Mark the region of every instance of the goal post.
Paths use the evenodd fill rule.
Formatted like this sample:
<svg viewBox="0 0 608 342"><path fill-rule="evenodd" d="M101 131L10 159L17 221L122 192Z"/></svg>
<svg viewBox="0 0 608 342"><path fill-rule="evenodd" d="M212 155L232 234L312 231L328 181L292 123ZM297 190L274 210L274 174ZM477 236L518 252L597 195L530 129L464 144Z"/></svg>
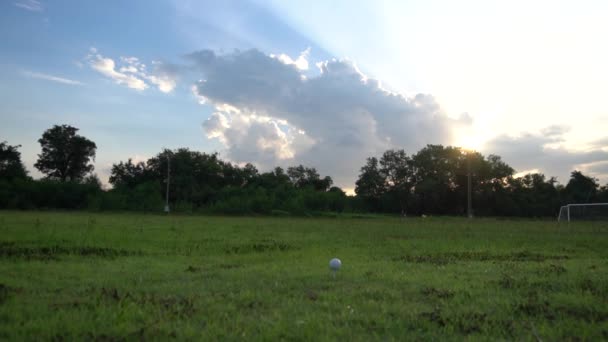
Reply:
<svg viewBox="0 0 608 342"><path fill-rule="evenodd" d="M570 222L573 220L585 220L608 219L608 203L578 203L572 204L565 205L561 207L558 216L558 222L566 221L564 222Z"/></svg>

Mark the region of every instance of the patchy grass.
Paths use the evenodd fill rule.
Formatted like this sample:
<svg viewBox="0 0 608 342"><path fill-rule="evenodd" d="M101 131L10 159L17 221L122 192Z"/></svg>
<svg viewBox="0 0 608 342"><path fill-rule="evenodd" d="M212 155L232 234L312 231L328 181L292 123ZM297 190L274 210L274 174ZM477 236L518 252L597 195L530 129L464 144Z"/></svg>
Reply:
<svg viewBox="0 0 608 342"><path fill-rule="evenodd" d="M561 225L545 221L439 218L413 219L371 217L293 218L243 218L35 212L0 212L0 340L160 340L164 339L211 340L239 339L258 340L416 340L423 339L446 340L478 339L487 340L603 340L608 339L608 225L600 223ZM334 279L328 269L330 258L340 257L344 265Z"/></svg>

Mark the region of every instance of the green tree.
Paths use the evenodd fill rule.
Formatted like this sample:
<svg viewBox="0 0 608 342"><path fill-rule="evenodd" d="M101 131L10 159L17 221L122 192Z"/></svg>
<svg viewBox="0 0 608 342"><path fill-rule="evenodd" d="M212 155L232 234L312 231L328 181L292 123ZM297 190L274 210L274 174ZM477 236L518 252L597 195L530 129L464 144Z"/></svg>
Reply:
<svg viewBox="0 0 608 342"><path fill-rule="evenodd" d="M477 154L464 154L461 148L451 146L445 147L441 145L428 145L417 153L412 158L414 166L414 178L415 180L414 191L418 200L418 211L422 213L445 214L459 214L463 212L464 195L466 192L466 186L467 163L467 158L469 158L473 170Z"/></svg>
<svg viewBox="0 0 608 342"><path fill-rule="evenodd" d="M380 171L378 159L374 157L371 157L367 159L366 164L362 167L357 181L356 182L355 193L363 199L370 210L376 211L381 210L379 200L385 192L385 179Z"/></svg>
<svg viewBox="0 0 608 342"><path fill-rule="evenodd" d="M4 142L0 142L0 179L10 180L19 179L23 179L27 178L27 172L21 160L21 155L18 149L20 145L13 146L9 145L5 140Z"/></svg>
<svg viewBox="0 0 608 342"><path fill-rule="evenodd" d="M570 203L583 203L595 200L595 198L598 192L599 185L597 179L590 177L586 176L581 172L576 170L571 173L571 177L568 183L565 188L565 193Z"/></svg>
<svg viewBox="0 0 608 342"><path fill-rule="evenodd" d="M42 148L42 153L38 155L38 160L34 166L43 173L50 179L56 179L62 182L71 181L79 181L88 173L92 171L94 167L90 162L95 159L96 149L96 144L88 139L77 134L78 129L68 125L56 125L43 133L42 137L38 140Z"/></svg>
<svg viewBox="0 0 608 342"><path fill-rule="evenodd" d="M121 162L112 166L109 182L111 184L116 188L121 188L134 189L138 185L151 180L150 173L144 162L135 163L134 164L130 158L127 162Z"/></svg>
<svg viewBox="0 0 608 342"><path fill-rule="evenodd" d="M173 151L169 150L165 150L147 161L147 167L153 178L163 185L163 189L166 184L167 176L168 163L170 163L170 189L169 200L171 203L186 202L191 203L196 208L214 201L220 189L227 185L231 185L226 180L232 177L225 177L224 170L225 172L228 165L219 159L217 153L209 154L191 151L187 148L180 148Z"/></svg>
<svg viewBox="0 0 608 342"><path fill-rule="evenodd" d="M330 188L334 181L328 176L321 178L319 174L315 168L308 168L300 165L295 167L288 167L287 173L292 183L295 187L300 189L309 187L315 190L320 191L326 191Z"/></svg>
<svg viewBox="0 0 608 342"><path fill-rule="evenodd" d="M407 202L414 183L414 173L412 160L407 155L404 150L387 150L382 156L379 162L380 166L379 172L384 180L387 191L392 193L398 202L400 210L402 215L406 213L407 207Z"/></svg>

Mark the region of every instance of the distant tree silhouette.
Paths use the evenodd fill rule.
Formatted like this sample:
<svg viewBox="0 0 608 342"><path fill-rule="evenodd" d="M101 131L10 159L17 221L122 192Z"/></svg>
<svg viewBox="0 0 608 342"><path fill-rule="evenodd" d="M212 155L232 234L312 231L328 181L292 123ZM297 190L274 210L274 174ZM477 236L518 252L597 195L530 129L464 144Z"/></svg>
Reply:
<svg viewBox="0 0 608 342"><path fill-rule="evenodd" d="M49 178L59 180L62 182L71 181L80 181L87 173L91 172L95 167L89 161L94 160L96 152L96 144L92 141L84 137L77 134L78 128L67 125L56 125L42 133L42 137L38 140L42 148L42 153L38 155L38 160L34 166Z"/></svg>
<svg viewBox="0 0 608 342"><path fill-rule="evenodd" d="M9 145L5 140L4 142L0 142L0 179L10 180L17 179L23 179L27 177L27 172L21 160L21 155L18 149L20 145L13 146Z"/></svg>
<svg viewBox="0 0 608 342"><path fill-rule="evenodd" d="M310 168L299 165L294 167L288 167L287 174L293 185L297 188L305 188L309 187L319 191L326 191L330 188L334 181L328 176L321 178L319 174L315 168Z"/></svg>
<svg viewBox="0 0 608 342"><path fill-rule="evenodd" d="M598 192L599 185L596 179L591 177L586 176L579 171L576 170L571 173L571 177L568 183L565 188L565 193L569 201L576 203L583 203L588 202L594 200Z"/></svg>
<svg viewBox="0 0 608 342"><path fill-rule="evenodd" d="M111 184L116 188L134 189L138 185L144 182L151 180L150 173L144 162L133 163L131 158L126 162L121 162L112 166L109 182Z"/></svg>
<svg viewBox="0 0 608 342"><path fill-rule="evenodd" d="M369 157L364 165L361 169L359 177L356 182L355 193L363 199L369 209L376 211L381 210L380 201L385 192L385 180L380 171L378 159L374 157Z"/></svg>
<svg viewBox="0 0 608 342"><path fill-rule="evenodd" d="M414 172L413 163L410 157L408 157L404 150L386 150L379 161L380 167L379 171L382 178L384 178L384 187L388 193L392 195L395 199L395 202L399 203L400 211L402 215L406 214L407 208L407 203L410 196L412 188L414 184Z"/></svg>

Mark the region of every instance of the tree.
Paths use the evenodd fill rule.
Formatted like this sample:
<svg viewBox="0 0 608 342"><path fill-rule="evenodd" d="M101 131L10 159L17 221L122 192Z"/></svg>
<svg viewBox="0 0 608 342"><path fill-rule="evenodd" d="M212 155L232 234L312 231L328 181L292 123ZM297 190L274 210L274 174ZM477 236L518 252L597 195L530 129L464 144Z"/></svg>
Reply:
<svg viewBox="0 0 608 342"><path fill-rule="evenodd" d="M227 185L233 185L226 182L234 177L231 176L227 178L224 174L233 173L232 166L224 162L219 159L217 153L209 154L189 150L188 148L180 148L173 151L169 150L165 150L153 157L148 159L146 168L151 172L152 177L165 187L167 178L168 163L170 163L170 186L169 201L173 203L190 203L196 207L198 207L213 201L220 189ZM238 180L239 185L243 182Z"/></svg>
<svg viewBox="0 0 608 342"><path fill-rule="evenodd" d="M584 203L589 202L594 200L596 195L598 191L599 185L596 179L591 177L586 176L579 171L574 170L571 174L571 178L565 188L565 192L568 198L571 203Z"/></svg>
<svg viewBox="0 0 608 342"><path fill-rule="evenodd" d="M42 133L42 137L38 140L42 148L42 153L38 155L38 160L34 166L43 173L50 179L57 179L62 182L71 181L80 181L87 173L91 172L95 167L89 161L94 160L96 153L96 144L84 137L77 134L78 128L67 125L56 125Z"/></svg>
<svg viewBox="0 0 608 342"><path fill-rule="evenodd" d="M297 188L303 188L310 187L318 191L326 191L330 188L334 181L328 176L321 178L319 174L315 168L308 168L300 165L295 167L288 167L287 173L293 185Z"/></svg>
<svg viewBox="0 0 608 342"><path fill-rule="evenodd" d="M448 214L446 213L457 214L462 213L464 208L462 204L465 197L461 196L466 193L466 187L462 186L466 184L467 166L467 158L470 160L472 169L474 169L474 160L478 159L477 154L464 154L460 148L451 146L445 147L441 145L428 145L412 156L412 161L414 165L414 178L415 180L414 191L418 199L419 213Z"/></svg>
<svg viewBox="0 0 608 342"><path fill-rule="evenodd" d="M358 180L356 182L355 193L363 199L372 210L379 210L379 201L381 197L385 192L385 179L379 170L378 159L374 157L367 158L366 164L361 169Z"/></svg>
<svg viewBox="0 0 608 342"><path fill-rule="evenodd" d="M146 164L142 162L137 163L133 163L131 158L126 163L121 161L119 164L113 164L109 181L115 188L121 188L134 189L138 185L151 180L150 173L146 166Z"/></svg>
<svg viewBox="0 0 608 342"><path fill-rule="evenodd" d="M0 179L12 180L15 179L22 179L27 178L27 172L21 160L21 155L18 149L20 145L13 146L9 145L5 140L4 142L0 142Z"/></svg>
<svg viewBox="0 0 608 342"><path fill-rule="evenodd" d="M267 172L260 174L257 178L257 185L263 188L276 191L276 189L281 188L285 189L288 188L293 188L289 177L281 167L275 167L274 171Z"/></svg>
<svg viewBox="0 0 608 342"><path fill-rule="evenodd" d="M404 150L387 150L382 156L379 162L380 166L380 174L384 179L386 189L397 197L402 216L406 213L407 201L413 185L413 170L412 161L407 155Z"/></svg>

